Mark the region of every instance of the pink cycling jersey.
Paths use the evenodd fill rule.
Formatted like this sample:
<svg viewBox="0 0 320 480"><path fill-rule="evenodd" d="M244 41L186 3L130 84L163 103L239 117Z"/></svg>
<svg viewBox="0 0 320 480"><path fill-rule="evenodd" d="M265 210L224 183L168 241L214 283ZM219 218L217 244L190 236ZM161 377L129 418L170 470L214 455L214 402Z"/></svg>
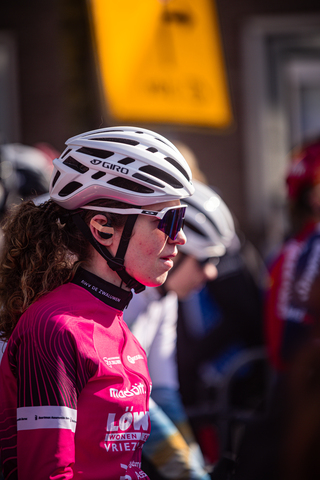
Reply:
<svg viewBox="0 0 320 480"><path fill-rule="evenodd" d="M72 283L60 286L37 301L22 315L8 343L0 368L1 407L0 413L1 459L5 478L22 480L67 479L93 480L97 479L128 480L148 478L141 469L141 449L150 432L148 405L151 386L145 353L122 319L122 310L129 302L132 294L110 284L83 269L79 269Z"/></svg>

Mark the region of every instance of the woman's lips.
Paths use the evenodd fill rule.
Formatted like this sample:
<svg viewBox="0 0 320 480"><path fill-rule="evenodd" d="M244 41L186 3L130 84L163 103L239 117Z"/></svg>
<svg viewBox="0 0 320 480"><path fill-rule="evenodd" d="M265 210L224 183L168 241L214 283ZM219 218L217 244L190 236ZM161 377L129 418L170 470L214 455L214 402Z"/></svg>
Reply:
<svg viewBox="0 0 320 480"><path fill-rule="evenodd" d="M164 263L167 266L171 269L173 266L173 259L176 255L174 254L170 254L172 255L162 256L161 259Z"/></svg>

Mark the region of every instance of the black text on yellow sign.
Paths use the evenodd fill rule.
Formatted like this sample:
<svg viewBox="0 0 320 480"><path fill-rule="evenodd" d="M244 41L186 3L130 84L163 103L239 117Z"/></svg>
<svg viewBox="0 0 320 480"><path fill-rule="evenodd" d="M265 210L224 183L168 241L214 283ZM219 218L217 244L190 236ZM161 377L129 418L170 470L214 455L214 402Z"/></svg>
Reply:
<svg viewBox="0 0 320 480"><path fill-rule="evenodd" d="M174 123L214 127L228 127L232 121L232 116L216 13L213 7L213 0L170 0L166 1L154 0L89 0L92 14L93 26L97 48L97 55L103 88L111 115L120 121L133 121Z"/></svg>

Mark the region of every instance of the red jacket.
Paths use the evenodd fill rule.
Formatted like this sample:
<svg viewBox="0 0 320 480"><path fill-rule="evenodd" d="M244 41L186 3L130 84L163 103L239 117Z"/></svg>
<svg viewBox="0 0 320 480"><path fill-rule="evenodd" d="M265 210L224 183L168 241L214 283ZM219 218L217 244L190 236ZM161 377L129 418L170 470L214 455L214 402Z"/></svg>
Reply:
<svg viewBox="0 0 320 480"><path fill-rule="evenodd" d="M265 325L267 345L271 362L277 370L285 370L292 356L309 336L310 326L314 324L314 317L309 307L309 297L313 282L320 271L320 225L311 222L297 235L286 241L277 257L269 270L270 285L267 291L265 305Z"/></svg>

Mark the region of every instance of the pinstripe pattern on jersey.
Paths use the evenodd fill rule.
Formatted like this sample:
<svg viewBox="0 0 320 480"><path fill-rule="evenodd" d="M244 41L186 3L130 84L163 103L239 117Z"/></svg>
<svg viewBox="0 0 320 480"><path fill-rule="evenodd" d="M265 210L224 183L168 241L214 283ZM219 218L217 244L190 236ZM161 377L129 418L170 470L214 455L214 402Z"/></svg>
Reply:
<svg viewBox="0 0 320 480"><path fill-rule="evenodd" d="M38 308L37 314L38 318L37 325L33 325L33 309L31 308L25 314L25 318L21 328L18 322L13 344L9 354L9 360L11 369L18 381L18 402L17 407L40 405L62 405L76 410L77 398L90 377L94 376L97 366L89 359L84 357L76 347L75 341L71 332L65 329L65 324L75 319L66 313L66 305L61 305L59 309L55 306L43 304L43 308Z"/></svg>

